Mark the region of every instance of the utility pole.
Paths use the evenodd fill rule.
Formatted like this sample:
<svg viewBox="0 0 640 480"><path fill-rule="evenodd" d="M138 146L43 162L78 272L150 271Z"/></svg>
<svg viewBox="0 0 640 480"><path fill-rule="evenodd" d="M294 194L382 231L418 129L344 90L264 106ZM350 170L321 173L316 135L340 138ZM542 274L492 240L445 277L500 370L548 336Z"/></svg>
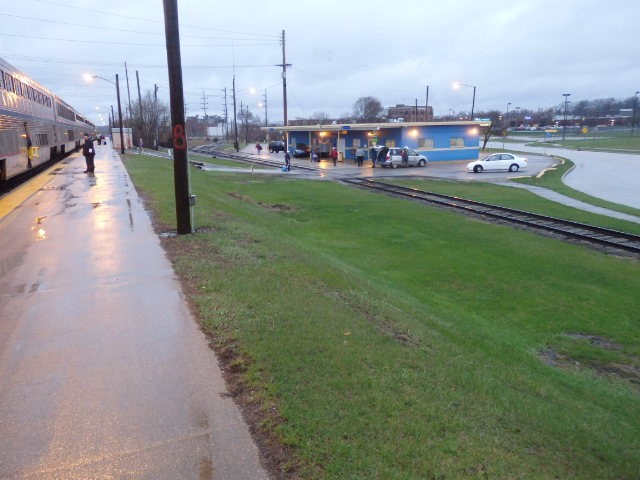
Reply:
<svg viewBox="0 0 640 480"><path fill-rule="evenodd" d="M158 135L158 131L159 125L158 127L159 120L157 100L158 85L154 83L154 113L152 118L154 119L154 144L156 152L159 148Z"/></svg>
<svg viewBox="0 0 640 480"><path fill-rule="evenodd" d="M137 86L139 103L140 125L140 136L143 137L142 133L143 131L143 110L142 103L140 86L139 75L138 71L136 69L136 74Z"/></svg>
<svg viewBox="0 0 640 480"><path fill-rule="evenodd" d="M176 209L177 225L177 234L183 234L192 233L192 225L190 207L196 198L190 194L187 147L187 141L185 129L184 104L178 16L177 0L163 0L168 71L170 88L170 93L172 132L174 155L174 174Z"/></svg>
<svg viewBox="0 0 640 480"><path fill-rule="evenodd" d="M205 125L205 136L208 140L209 137L208 132L208 119L206 109L207 103L207 101L204 90L203 92L202 97L203 102L202 104L204 113Z"/></svg>
<svg viewBox="0 0 640 480"><path fill-rule="evenodd" d="M268 121L267 104L267 89L265 89L264 94L265 113L265 127L269 126L268 125Z"/></svg>
<svg viewBox="0 0 640 480"><path fill-rule="evenodd" d="M426 93L425 112L425 121L429 121L430 116L429 115L428 105L429 97L429 86L427 86L426 89Z"/></svg>
<svg viewBox="0 0 640 480"><path fill-rule="evenodd" d="M227 99L227 89L226 87L222 90L224 90L224 99L225 129L225 136L227 143L229 139L228 114Z"/></svg>
<svg viewBox="0 0 640 480"><path fill-rule="evenodd" d="M236 152L239 152L238 133L237 122L236 99L235 78L235 74L233 77L232 87L233 93L233 103L234 125L234 147L236 150Z"/></svg>
<svg viewBox="0 0 640 480"><path fill-rule="evenodd" d="M129 82L128 71L126 62L124 62L125 64L125 72L127 84L128 101L129 109L129 116L130 118L133 114L133 109L132 109L130 93Z"/></svg>
<svg viewBox="0 0 640 480"><path fill-rule="evenodd" d="M568 97L572 94L568 93L565 93L561 95L563 95L565 99L564 102L564 115L563 130L563 134L562 138L564 142L565 139L566 126L567 118L567 111Z"/></svg>
<svg viewBox="0 0 640 480"><path fill-rule="evenodd" d="M287 101L286 78L286 69L292 65L286 63L285 42L285 30L282 30L282 51L283 59L282 64L277 65L282 67L283 91L283 98L284 120L284 126L287 127L288 125ZM288 150L288 131L285 130L285 145Z"/></svg>

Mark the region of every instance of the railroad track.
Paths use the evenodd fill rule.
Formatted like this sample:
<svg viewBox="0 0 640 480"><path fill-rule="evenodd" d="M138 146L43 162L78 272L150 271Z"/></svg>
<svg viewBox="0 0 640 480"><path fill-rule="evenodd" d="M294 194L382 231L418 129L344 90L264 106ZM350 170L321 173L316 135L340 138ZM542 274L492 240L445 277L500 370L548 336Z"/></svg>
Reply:
<svg viewBox="0 0 640 480"><path fill-rule="evenodd" d="M441 194L364 179L345 178L342 182L426 203L434 204L458 210L510 224L514 224L567 237L589 243L634 253L640 255L640 235L632 234L595 226L494 205Z"/></svg>
<svg viewBox="0 0 640 480"><path fill-rule="evenodd" d="M270 160L249 154L230 152L216 151L215 154L197 153L198 155L209 156L214 156L220 158L225 158L245 163L262 165L280 168L284 165L284 160L280 161ZM290 169L294 170L317 171L316 168L298 165L292 165ZM194 163L202 163L200 162L191 162Z"/></svg>

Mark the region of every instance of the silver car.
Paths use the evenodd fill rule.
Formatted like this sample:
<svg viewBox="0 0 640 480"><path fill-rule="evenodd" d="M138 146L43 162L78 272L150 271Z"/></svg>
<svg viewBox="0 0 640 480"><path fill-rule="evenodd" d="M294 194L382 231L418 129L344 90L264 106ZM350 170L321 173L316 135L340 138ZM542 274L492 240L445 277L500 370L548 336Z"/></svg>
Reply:
<svg viewBox="0 0 640 480"><path fill-rule="evenodd" d="M428 162L427 158L411 149L405 147L408 154L408 161L406 164L402 163L402 152L404 148L394 147L389 149L385 157L386 158L376 160L378 164L384 167L389 166L391 169L399 166L414 166L425 167Z"/></svg>

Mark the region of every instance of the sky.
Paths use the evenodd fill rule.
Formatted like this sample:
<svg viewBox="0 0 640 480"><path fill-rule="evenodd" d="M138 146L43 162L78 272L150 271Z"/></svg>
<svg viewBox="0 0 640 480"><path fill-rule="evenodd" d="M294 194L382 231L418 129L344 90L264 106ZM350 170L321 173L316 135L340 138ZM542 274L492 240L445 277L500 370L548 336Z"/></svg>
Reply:
<svg viewBox="0 0 640 480"><path fill-rule="evenodd" d="M184 96L188 116L209 114L224 116L224 89L227 94L227 109L232 112L232 83L235 75L237 109L241 103L264 122L266 94L268 123L283 121L282 34L284 30L287 71L288 119L309 118L320 111L331 117L349 116L357 99L366 95L377 98L383 106L425 104L427 86L435 116L471 111L475 85L475 111L527 109L535 111L563 104L565 92L573 102L606 98L627 99L640 89L640 2L636 0L528 0L444 1L422 0L320 0L234 0L178 0ZM116 105L115 86L99 79L86 83L82 75L88 73L114 81L119 74L124 109L128 102L125 67L126 61L132 102L137 98L136 71L143 95L158 85L158 96L168 103L169 97L163 6L162 0L113 0L102 2L83 0L0 1L0 56L49 89L100 126L108 117L98 115ZM454 90L455 81L464 85Z"/></svg>

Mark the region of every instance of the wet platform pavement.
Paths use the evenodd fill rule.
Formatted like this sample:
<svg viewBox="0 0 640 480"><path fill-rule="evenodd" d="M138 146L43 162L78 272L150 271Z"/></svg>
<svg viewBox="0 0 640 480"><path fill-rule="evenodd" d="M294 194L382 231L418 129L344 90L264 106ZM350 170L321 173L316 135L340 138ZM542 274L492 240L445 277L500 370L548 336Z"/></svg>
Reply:
<svg viewBox="0 0 640 480"><path fill-rule="evenodd" d="M267 479L256 447L237 407L229 397L214 355L188 309L175 276L120 158L109 146L97 146L96 175L84 174L84 158L75 154L50 172L50 182L37 187L31 196L0 221L0 479L97 479L128 478L169 479Z"/></svg>

